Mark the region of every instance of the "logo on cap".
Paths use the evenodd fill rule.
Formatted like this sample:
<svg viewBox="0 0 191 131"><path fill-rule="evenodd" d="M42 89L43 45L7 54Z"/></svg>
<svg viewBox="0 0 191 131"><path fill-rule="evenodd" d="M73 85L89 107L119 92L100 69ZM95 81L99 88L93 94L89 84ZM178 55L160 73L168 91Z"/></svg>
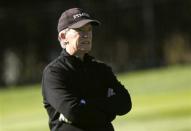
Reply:
<svg viewBox="0 0 191 131"><path fill-rule="evenodd" d="M74 19L85 16L88 17L90 17L89 14L85 13L81 13L73 15L73 17Z"/></svg>

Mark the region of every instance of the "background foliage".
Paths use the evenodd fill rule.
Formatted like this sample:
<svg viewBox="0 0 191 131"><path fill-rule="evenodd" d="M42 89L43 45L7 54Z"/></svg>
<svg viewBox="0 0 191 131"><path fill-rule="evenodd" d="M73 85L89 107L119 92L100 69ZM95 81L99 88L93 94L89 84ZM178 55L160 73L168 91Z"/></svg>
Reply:
<svg viewBox="0 0 191 131"><path fill-rule="evenodd" d="M191 26L191 1L189 0L107 0L98 1L94 0L89 1L83 0L72 0L68 1L64 0L28 1L16 1L2 0L0 3L0 26L1 30L0 35L1 39L0 40L0 58L1 62L0 67L0 86L3 87L11 85L17 85L33 83L38 83L41 79L41 73L46 64L58 56L61 50L57 37L57 21L62 12L67 9L73 7L80 7L88 11L93 16L101 21L102 25L99 27L94 29L93 48L91 54L97 58L104 61L112 66L115 72L132 71L132 70L145 69L169 65L191 63L191 46L190 42Z"/></svg>

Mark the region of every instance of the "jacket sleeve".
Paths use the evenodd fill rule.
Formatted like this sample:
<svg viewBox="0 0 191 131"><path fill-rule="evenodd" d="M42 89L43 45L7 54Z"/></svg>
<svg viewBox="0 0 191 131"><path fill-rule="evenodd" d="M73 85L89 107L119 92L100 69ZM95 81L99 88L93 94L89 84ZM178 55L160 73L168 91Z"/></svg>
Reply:
<svg viewBox="0 0 191 131"><path fill-rule="evenodd" d="M61 71L55 68L51 69L47 69L44 71L43 78L43 86L45 97L49 104L56 110L60 113L61 113L70 121L74 124L82 126L94 126L103 125L107 123L108 121L106 115L101 111L95 108L94 105L88 104L80 104L80 102L81 98L80 98L75 94L73 90L68 87L67 79L65 77Z"/></svg>
<svg viewBox="0 0 191 131"><path fill-rule="evenodd" d="M110 67L109 67L105 70L107 70L107 73L103 74L105 75L105 80L107 84L106 85L108 89L108 92L106 93L109 93L109 89L113 89L112 90L113 95L109 96L107 96L104 98L91 101L97 105L97 107L110 114L121 115L123 115L127 113L131 110L132 106L131 98L129 93L127 89L118 81L116 77L112 71Z"/></svg>

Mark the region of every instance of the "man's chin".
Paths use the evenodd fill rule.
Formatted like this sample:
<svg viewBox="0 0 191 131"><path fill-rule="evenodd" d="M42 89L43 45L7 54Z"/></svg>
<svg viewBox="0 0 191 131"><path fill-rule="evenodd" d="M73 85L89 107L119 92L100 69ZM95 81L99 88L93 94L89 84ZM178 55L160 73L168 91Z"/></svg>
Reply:
<svg viewBox="0 0 191 131"><path fill-rule="evenodd" d="M86 53L90 52L92 50L88 48L81 48L80 47L79 52Z"/></svg>
<svg viewBox="0 0 191 131"><path fill-rule="evenodd" d="M91 51L89 50L80 50L80 52L86 54L84 53L89 53Z"/></svg>

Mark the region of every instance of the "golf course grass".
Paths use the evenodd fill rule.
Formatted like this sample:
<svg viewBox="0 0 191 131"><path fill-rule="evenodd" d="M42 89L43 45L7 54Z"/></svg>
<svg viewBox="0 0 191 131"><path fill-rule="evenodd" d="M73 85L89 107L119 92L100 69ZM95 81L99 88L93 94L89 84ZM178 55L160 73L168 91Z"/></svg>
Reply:
<svg viewBox="0 0 191 131"><path fill-rule="evenodd" d="M131 112L124 116L118 116L113 122L116 131L191 131L191 65L186 65L184 66L178 66L168 67L157 69L153 69L141 71L122 73L117 75L119 80L124 84L131 94L133 106ZM11 87L7 89L0 89L0 131L49 131L48 126L48 118L45 109L43 108L40 83L39 85L28 86L22 87ZM123 105L120 106L123 108Z"/></svg>

